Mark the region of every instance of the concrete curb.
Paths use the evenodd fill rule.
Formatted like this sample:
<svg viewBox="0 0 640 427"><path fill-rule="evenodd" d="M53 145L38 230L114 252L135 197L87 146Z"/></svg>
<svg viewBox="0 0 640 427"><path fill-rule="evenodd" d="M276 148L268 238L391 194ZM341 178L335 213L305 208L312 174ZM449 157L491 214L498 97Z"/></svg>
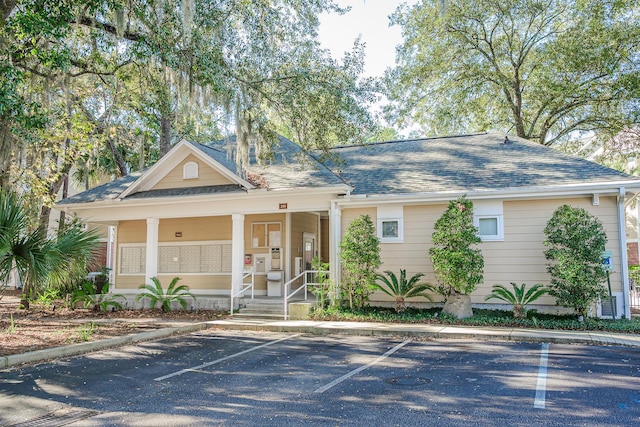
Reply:
<svg viewBox="0 0 640 427"><path fill-rule="evenodd" d="M39 362L66 357L73 356L128 344L164 338L176 334L193 332L205 329L211 327L205 322L176 327L163 328L147 332L137 333L106 339L63 346L56 347L24 353L0 357L0 369L2 369L22 364L26 364Z"/></svg>
<svg viewBox="0 0 640 427"><path fill-rule="evenodd" d="M640 348L640 335L633 335L596 331L568 331L534 330L507 328L484 328L457 326L409 324L395 324L344 322L291 321L218 320L207 322L211 327L220 329L237 330L267 331L285 333L302 333L316 335L344 335L427 338L454 339L471 339L491 341L536 342L571 344L582 344L602 346L614 345Z"/></svg>

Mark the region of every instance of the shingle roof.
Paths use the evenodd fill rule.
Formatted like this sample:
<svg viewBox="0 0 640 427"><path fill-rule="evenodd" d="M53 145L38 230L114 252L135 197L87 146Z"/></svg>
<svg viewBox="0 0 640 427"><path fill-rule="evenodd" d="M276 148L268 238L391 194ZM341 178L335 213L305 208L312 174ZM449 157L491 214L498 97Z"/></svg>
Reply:
<svg viewBox="0 0 640 427"><path fill-rule="evenodd" d="M599 183L617 181L640 180L610 168L516 137L509 137L510 142L505 144L505 134L479 134L473 135L418 139L333 148L333 152L339 155L345 165L328 165L355 189L350 194L359 195L375 195L487 190L556 185Z"/></svg>
<svg viewBox="0 0 640 427"><path fill-rule="evenodd" d="M280 137L279 144L274 147L273 158L264 165L257 165L255 147L250 148L250 164L246 171L248 175L259 175L270 189L317 188L345 185L343 181L324 165L305 153L299 146L284 137ZM141 171L126 176L62 200L58 205L67 205L116 199L132 184L141 176ZM195 187L155 190L133 193L124 198L125 200L147 198L187 196L207 194L237 193L247 191L238 185L222 185L218 186ZM235 136L226 140L217 141L209 145L200 144L186 141L192 146L211 158L234 174L239 175L238 168L234 160L235 152Z"/></svg>
<svg viewBox="0 0 640 427"><path fill-rule="evenodd" d="M143 172L136 172L126 176L103 184L60 201L57 205L64 205L80 203L88 203L92 202L117 199L119 195L123 192L141 176Z"/></svg>
<svg viewBox="0 0 640 427"><path fill-rule="evenodd" d="M257 164L255 146L250 149L250 162L246 173L258 175L264 178L270 189L310 188L344 185L344 181L324 165L304 152L301 147L288 139L280 136L279 143L273 147L273 157L263 165ZM235 154L235 136L227 140L219 141L207 148L214 149L218 152L224 151L229 153L231 159ZM236 171L234 163L234 171Z"/></svg>

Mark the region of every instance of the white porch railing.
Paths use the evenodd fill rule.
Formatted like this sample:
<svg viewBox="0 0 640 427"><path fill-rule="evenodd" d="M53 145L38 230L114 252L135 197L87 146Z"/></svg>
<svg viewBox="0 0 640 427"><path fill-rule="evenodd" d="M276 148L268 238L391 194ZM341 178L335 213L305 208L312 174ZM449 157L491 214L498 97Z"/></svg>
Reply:
<svg viewBox="0 0 640 427"><path fill-rule="evenodd" d="M230 315L233 315L234 307L234 299L237 298L243 297L245 292L251 289L251 299L254 300L254 294L255 274L253 269L248 270L250 271L245 271L242 277L242 282L240 291L233 295L233 291L231 292L230 305ZM251 278L250 283L245 283L245 279L250 276Z"/></svg>
<svg viewBox="0 0 640 427"><path fill-rule="evenodd" d="M323 284L313 281L317 277L319 273L324 273L328 276L328 271L314 270L306 270L284 284L284 320L288 320L288 305L290 298L304 291L304 300L307 300L308 296L309 287L321 286ZM300 282L302 278L302 283L294 290L291 289L295 284Z"/></svg>

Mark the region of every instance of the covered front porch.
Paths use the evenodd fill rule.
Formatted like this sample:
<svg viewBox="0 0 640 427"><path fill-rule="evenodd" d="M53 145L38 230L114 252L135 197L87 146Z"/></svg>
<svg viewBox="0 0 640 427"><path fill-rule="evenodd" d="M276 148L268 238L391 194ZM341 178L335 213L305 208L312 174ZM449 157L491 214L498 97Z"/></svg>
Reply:
<svg viewBox="0 0 640 427"><path fill-rule="evenodd" d="M268 314L278 304L277 316L288 317L290 303L304 303L310 305L316 301L314 293L317 275L311 272L314 257L327 262L331 255L331 211L279 212L261 214L238 214L185 218L151 218L121 221L112 229L111 291L127 296L132 302L141 284L150 282L156 276L165 287L175 277L181 277L180 284L187 285L196 298L191 309L227 309L234 313L251 313L261 308Z"/></svg>

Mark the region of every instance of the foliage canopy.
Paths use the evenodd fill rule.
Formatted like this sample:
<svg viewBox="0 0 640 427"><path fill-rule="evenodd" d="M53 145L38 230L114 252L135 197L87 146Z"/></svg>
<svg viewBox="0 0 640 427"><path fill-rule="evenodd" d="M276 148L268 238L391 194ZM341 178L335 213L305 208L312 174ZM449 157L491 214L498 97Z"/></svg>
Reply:
<svg viewBox="0 0 640 427"><path fill-rule="evenodd" d="M640 93L640 25L636 0L485 0L477 1L455 0L424 0L413 6L402 5L392 17L392 22L402 27L404 41L397 51L397 67L387 72L386 79L393 105L387 112L400 123L409 117L428 133L441 134L493 130L509 132L513 129L518 136L549 145L566 137L573 131L605 131L613 134L638 120L637 100Z"/></svg>

